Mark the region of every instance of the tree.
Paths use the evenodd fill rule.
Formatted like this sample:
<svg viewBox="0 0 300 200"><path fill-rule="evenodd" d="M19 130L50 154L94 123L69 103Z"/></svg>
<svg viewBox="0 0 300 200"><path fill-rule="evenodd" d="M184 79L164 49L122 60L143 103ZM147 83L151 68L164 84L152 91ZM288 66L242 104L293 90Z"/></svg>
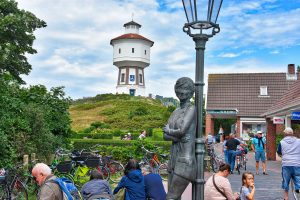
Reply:
<svg viewBox="0 0 300 200"><path fill-rule="evenodd" d="M20 76L20 75L24 74L28 75L31 70L31 66L28 62L24 54L34 54L38 52L32 48L33 42L35 39L33 32L38 28L46 27L46 23L42 20L38 19L35 15L28 11L22 10L17 7L17 3L13 0L1 0L0 3L0 63L0 76L8 72L20 83L24 83Z"/></svg>
<svg viewBox="0 0 300 200"><path fill-rule="evenodd" d="M4 74L0 79L0 136L1 140L0 149L0 168L8 165L12 165L17 159L22 157L23 154L37 153L40 160L46 157L58 147L62 145L63 141L63 137L67 135L70 130L70 119L68 110L70 99L65 97L62 87L52 88L49 92L43 85L31 86L29 88L21 87L19 83L9 74Z"/></svg>

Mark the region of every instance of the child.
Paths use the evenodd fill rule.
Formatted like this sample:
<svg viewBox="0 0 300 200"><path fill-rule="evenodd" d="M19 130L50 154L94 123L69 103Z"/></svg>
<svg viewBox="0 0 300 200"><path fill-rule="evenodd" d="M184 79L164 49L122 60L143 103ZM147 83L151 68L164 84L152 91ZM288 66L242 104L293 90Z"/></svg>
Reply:
<svg viewBox="0 0 300 200"><path fill-rule="evenodd" d="M242 176L242 185L241 192L240 196L241 200L254 200L255 189L254 182L254 177L253 173L249 172L244 172Z"/></svg>

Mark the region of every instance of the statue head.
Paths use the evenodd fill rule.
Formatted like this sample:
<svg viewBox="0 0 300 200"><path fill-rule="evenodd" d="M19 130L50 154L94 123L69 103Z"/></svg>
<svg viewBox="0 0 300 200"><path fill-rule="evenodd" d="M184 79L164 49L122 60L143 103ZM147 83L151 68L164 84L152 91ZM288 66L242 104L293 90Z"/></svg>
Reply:
<svg viewBox="0 0 300 200"><path fill-rule="evenodd" d="M195 88L193 80L187 77L182 77L177 80L175 85L174 87L176 95L179 99L181 101L186 101L193 97L194 92Z"/></svg>

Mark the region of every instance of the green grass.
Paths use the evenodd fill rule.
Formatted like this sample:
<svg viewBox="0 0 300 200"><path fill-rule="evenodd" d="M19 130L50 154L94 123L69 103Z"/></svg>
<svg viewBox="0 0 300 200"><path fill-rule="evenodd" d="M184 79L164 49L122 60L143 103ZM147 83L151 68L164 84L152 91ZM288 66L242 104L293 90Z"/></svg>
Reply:
<svg viewBox="0 0 300 200"><path fill-rule="evenodd" d="M92 122L101 121L109 125L113 130L113 128L129 130L140 130L148 128L159 128L163 126L167 121L171 113L167 108L162 105L160 101L142 97L132 97L128 95L119 95L106 94L102 95L98 95L95 97L77 100L71 106L69 110L72 122L72 130L77 131L81 131L89 127Z"/></svg>

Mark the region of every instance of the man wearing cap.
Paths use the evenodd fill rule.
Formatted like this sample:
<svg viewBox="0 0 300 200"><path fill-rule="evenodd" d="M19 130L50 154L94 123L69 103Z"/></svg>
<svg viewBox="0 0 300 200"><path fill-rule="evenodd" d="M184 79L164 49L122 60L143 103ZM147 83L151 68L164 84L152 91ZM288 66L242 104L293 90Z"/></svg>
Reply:
<svg viewBox="0 0 300 200"><path fill-rule="evenodd" d="M299 200L300 196L299 192L300 186L300 139L296 138L293 133L293 130L289 127L287 127L284 131L284 136L285 136L280 142L277 149L277 153L281 156L282 156L282 187L284 191L284 199L287 200L288 198L289 184L291 178L294 182L296 194Z"/></svg>
<svg viewBox="0 0 300 200"><path fill-rule="evenodd" d="M258 176L259 172L259 163L260 159L262 161L263 175L268 175L266 171L266 157L265 153L266 145L266 141L265 137L262 137L262 133L261 131L257 131L257 137L253 138L251 148L252 146L252 150L255 152L256 168L256 173Z"/></svg>

